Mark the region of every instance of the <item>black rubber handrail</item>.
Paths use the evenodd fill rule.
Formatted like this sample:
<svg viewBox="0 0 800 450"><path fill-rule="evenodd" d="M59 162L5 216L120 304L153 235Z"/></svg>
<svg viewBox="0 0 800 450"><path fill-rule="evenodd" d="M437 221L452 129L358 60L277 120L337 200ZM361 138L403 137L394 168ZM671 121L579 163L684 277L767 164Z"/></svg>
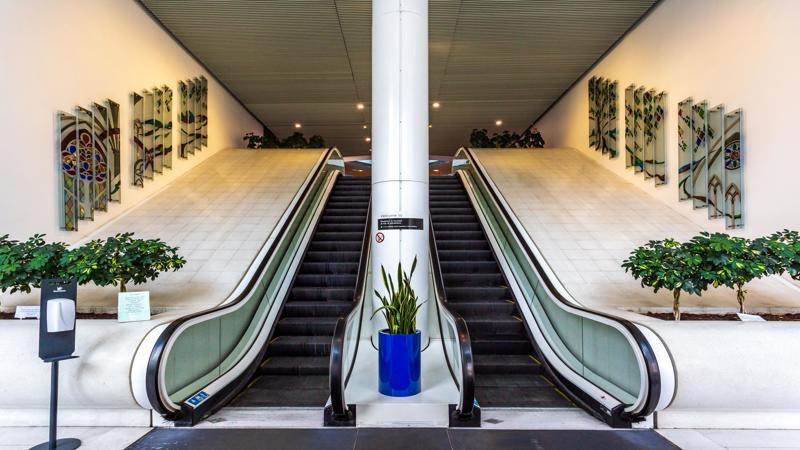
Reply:
<svg viewBox="0 0 800 450"><path fill-rule="evenodd" d="M351 410L346 403L345 394L345 388L350 379L358 351L363 320L363 312L365 291L371 242L371 199L368 208L362 243L353 301L351 307L344 316L338 318L333 335L330 354L329 373L329 383L331 398L331 418L333 422L348 423L354 418ZM351 322L356 311L358 315L358 329L353 358L348 368L344 368L344 347L346 338L347 324Z"/></svg>
<svg viewBox="0 0 800 450"><path fill-rule="evenodd" d="M475 409L475 372L473 355L470 336L466 322L460 314L449 307L443 280L432 218L429 217L429 233L430 261L432 268L432 272L437 300L437 315L443 349L446 361L451 374L456 384L460 389L460 409L456 409L456 419L462 421L472 420ZM461 383L456 375L448 356L442 326L440 307L444 309L454 320L459 344L461 364Z"/></svg>
<svg viewBox="0 0 800 450"><path fill-rule="evenodd" d="M184 316L173 321L161 332L154 345L148 360L146 376L146 392L149 401L154 410L169 420L180 420L182 416L186 414L186 410L172 411L163 404L159 391L158 380L159 371L166 347L172 336L181 325L195 318L231 308L246 299L256 284L259 274L263 272L271 257L283 239L276 238L271 243L269 248L254 274L248 282L245 288L232 300L228 303ZM335 147L329 147L312 171L313 175L309 179L301 194L297 199L286 218L277 235L283 237L292 222L291 218L295 216L314 185L316 180L326 165Z"/></svg>
<svg viewBox="0 0 800 450"><path fill-rule="evenodd" d="M541 263L529 246L524 237L524 233L520 230L503 204L499 195L482 167L474 162L478 159L470 148L462 148L469 157L476 172L481 178L527 255L532 262L540 278L545 284L556 300L565 305L576 310L601 317L619 324L629 332L635 341L645 362L645 368L647 376L648 391L644 406L638 413L626 413L623 408L616 408L611 413L610 422L614 427L627 423L640 421L654 412L658 404L661 393L661 377L658 362L652 347L640 329L630 321L601 312L588 309L569 301L558 291L553 282L544 270ZM565 387L572 396L586 401L586 396L575 393L568 381L564 380ZM548 370L553 375L560 378L541 354L543 362Z"/></svg>

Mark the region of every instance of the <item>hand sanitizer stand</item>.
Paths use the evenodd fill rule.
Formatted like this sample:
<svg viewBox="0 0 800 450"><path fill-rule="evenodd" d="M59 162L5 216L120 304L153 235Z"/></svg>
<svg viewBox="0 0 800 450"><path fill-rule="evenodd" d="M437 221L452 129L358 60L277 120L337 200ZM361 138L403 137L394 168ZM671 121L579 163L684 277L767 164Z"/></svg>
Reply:
<svg viewBox="0 0 800 450"><path fill-rule="evenodd" d="M49 434L49 441L31 448L31 450L74 450L81 446L81 441L73 438L57 439L57 414L59 361L76 358L73 354L75 347L75 329L77 284L75 280L53 280L43 280L41 286L40 324L39 331L39 356L45 363L51 363L51 388Z"/></svg>

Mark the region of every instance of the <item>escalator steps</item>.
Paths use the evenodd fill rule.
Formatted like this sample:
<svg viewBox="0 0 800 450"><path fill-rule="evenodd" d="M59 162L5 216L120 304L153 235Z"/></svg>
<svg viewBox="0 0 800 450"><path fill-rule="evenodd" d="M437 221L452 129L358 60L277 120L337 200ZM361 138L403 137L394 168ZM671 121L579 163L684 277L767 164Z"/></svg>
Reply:
<svg viewBox="0 0 800 450"><path fill-rule="evenodd" d="M347 313L353 299L364 228L366 224L371 185L368 177L340 177L337 181L326 204L268 346L264 360L258 368L257 376L246 390L233 401L232 406L324 406L329 396L328 376L331 341L337 319Z"/></svg>
<svg viewBox="0 0 800 450"><path fill-rule="evenodd" d="M467 194L459 178L452 176L430 177L430 208L445 288L450 308L460 314L466 321L471 336L476 376L476 397L481 406L496 407L569 407L574 406L543 376L543 367L533 356L534 350L519 311L507 286Z"/></svg>

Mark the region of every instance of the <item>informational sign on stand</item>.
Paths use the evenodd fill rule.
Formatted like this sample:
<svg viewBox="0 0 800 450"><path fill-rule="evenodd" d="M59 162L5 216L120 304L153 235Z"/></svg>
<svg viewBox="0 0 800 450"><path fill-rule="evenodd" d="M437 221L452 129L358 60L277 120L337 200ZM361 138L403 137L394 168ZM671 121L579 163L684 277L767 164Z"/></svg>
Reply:
<svg viewBox="0 0 800 450"><path fill-rule="evenodd" d="M118 321L122 322L145 321L151 318L150 310L149 291L141 292L126 292L118 294Z"/></svg>
<svg viewBox="0 0 800 450"><path fill-rule="evenodd" d="M39 319L40 315L40 309L39 305L35 306L18 305L15 310L14 319Z"/></svg>

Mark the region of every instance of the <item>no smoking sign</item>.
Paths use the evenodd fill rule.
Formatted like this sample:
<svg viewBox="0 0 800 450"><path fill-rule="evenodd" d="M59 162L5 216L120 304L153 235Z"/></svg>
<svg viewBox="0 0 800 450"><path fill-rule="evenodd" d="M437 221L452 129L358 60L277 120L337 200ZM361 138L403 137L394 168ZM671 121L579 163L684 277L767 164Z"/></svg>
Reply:
<svg viewBox="0 0 800 450"><path fill-rule="evenodd" d="M381 232L377 232L375 238L377 243L381 243L384 241L385 237L383 233Z"/></svg>

